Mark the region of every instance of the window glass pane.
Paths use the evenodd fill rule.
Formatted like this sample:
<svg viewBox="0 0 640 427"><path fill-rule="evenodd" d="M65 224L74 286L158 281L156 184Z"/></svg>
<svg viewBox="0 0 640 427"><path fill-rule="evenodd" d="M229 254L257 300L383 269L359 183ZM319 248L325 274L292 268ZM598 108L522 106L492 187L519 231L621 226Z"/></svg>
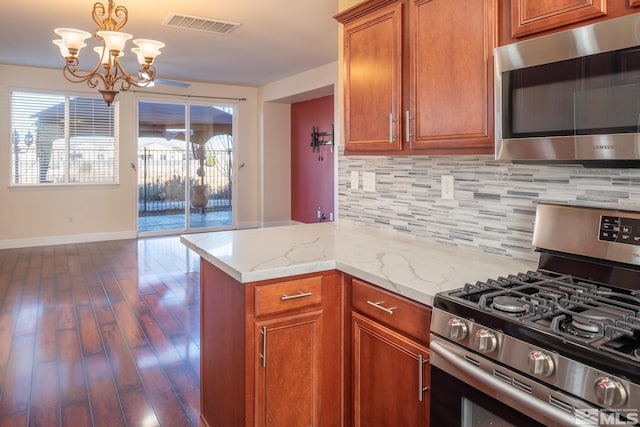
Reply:
<svg viewBox="0 0 640 427"><path fill-rule="evenodd" d="M12 157L12 185L118 183L117 137L117 107L108 107L102 99L86 98L24 92L11 92Z"/></svg>

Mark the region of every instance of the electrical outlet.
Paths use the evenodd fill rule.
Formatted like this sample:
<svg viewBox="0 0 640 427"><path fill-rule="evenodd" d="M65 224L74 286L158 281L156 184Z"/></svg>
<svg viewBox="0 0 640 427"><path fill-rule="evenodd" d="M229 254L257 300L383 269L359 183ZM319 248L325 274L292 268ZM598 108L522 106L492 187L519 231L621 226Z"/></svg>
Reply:
<svg viewBox="0 0 640 427"><path fill-rule="evenodd" d="M441 198L443 199L454 200L454 177L451 175L441 175Z"/></svg>
<svg viewBox="0 0 640 427"><path fill-rule="evenodd" d="M356 190L359 188L359 172L357 171L351 171L351 181L350 185L351 189Z"/></svg>
<svg viewBox="0 0 640 427"><path fill-rule="evenodd" d="M366 192L375 192L375 172L363 172L363 190Z"/></svg>

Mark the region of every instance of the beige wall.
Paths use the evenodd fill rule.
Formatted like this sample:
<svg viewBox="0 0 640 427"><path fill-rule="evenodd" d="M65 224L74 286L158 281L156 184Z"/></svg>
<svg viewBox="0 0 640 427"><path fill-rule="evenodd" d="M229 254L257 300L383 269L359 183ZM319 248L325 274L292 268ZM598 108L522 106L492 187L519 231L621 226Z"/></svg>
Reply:
<svg viewBox="0 0 640 427"><path fill-rule="evenodd" d="M339 0L339 11L342 11L357 4L362 2L364 0Z"/></svg>
<svg viewBox="0 0 640 427"><path fill-rule="evenodd" d="M237 102L236 141L237 152L236 165L245 165L236 171L236 188L234 194L239 195L235 209L236 220L239 227L256 226L259 222L259 154L257 88L199 83L193 83L188 90L159 85L152 89L140 89L138 93L128 92L119 94L121 123L119 156L120 182L116 185L99 186L10 187L10 127L9 94L11 89L30 89L75 91L82 95L96 93L84 84L73 84L65 81L60 70L13 66L0 64L0 134L4 142L0 144L0 248L22 247L36 245L136 237L137 223L137 174L129 165L137 162L137 125L136 102L137 98L177 99L157 92L170 93L180 96L189 95L243 98L248 100Z"/></svg>
<svg viewBox="0 0 640 427"><path fill-rule="evenodd" d="M289 224L291 216L291 169L290 165L291 153L291 105L287 103L268 102L263 104L262 116L261 137L262 143L261 150L262 166L260 183L262 187L260 205L262 221L262 226L271 226Z"/></svg>
<svg viewBox="0 0 640 427"><path fill-rule="evenodd" d="M97 186L10 187L10 163L11 147L9 143L0 144L0 248L21 247L136 237L137 221L137 174L129 165L137 162L137 124L136 105L138 99L175 100L185 96L215 96L247 99L237 102L235 178L234 194L238 195L234 212L236 224L239 228L282 224L290 222L290 103L337 93L338 61L258 88L202 83L194 83L187 89L159 85L154 88L140 89L136 92L125 92L118 95L121 121L119 159L120 181L117 185ZM10 141L9 93L11 89L29 89L74 92L85 96L96 92L83 84L72 84L63 79L60 70L13 66L0 64L0 135L5 135L4 141ZM336 104L335 128L340 130L338 108Z"/></svg>
<svg viewBox="0 0 640 427"><path fill-rule="evenodd" d="M262 225L266 226L288 224L291 220L291 155L291 122L290 105L294 103L329 95L335 95L338 87L338 63L336 61L317 68L262 86L259 92L259 102L261 114L261 135L260 139L262 166L260 184L262 188L260 206ZM340 119L336 112L334 119L335 127L339 128ZM337 178L337 165L334 174ZM333 111L338 111L336 106Z"/></svg>

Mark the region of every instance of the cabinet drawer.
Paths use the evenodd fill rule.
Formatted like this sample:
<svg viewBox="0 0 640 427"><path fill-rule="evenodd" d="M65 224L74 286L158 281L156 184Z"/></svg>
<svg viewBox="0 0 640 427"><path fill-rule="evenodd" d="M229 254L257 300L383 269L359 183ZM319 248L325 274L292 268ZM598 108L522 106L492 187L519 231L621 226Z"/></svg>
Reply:
<svg viewBox="0 0 640 427"><path fill-rule="evenodd" d="M255 287L255 315L258 316L282 312L320 305L322 301L322 276L313 276L289 281Z"/></svg>
<svg viewBox="0 0 640 427"><path fill-rule="evenodd" d="M394 294L354 278L352 282L352 308L364 314L371 318L423 342L429 342L429 336L431 313L430 308Z"/></svg>

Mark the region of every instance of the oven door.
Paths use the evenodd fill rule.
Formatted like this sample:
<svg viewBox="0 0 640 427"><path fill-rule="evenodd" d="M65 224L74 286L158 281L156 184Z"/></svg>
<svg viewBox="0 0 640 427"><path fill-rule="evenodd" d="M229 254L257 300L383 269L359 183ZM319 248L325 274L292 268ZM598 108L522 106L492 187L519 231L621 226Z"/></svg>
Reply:
<svg viewBox="0 0 640 427"><path fill-rule="evenodd" d="M456 345L431 334L431 425L436 426L484 427L537 426L574 426L581 423L576 416L549 404L549 399L543 400L533 395L540 389L539 384L529 389L531 380L522 377L474 353L470 353ZM507 377L512 378L510 383L506 382ZM522 387L524 391L516 387ZM495 373L497 368L498 377Z"/></svg>
<svg viewBox="0 0 640 427"><path fill-rule="evenodd" d="M431 403L431 413L430 424L434 426L487 427L543 426L544 425L519 412L488 395L476 389L438 368L431 366L431 382L432 386Z"/></svg>

